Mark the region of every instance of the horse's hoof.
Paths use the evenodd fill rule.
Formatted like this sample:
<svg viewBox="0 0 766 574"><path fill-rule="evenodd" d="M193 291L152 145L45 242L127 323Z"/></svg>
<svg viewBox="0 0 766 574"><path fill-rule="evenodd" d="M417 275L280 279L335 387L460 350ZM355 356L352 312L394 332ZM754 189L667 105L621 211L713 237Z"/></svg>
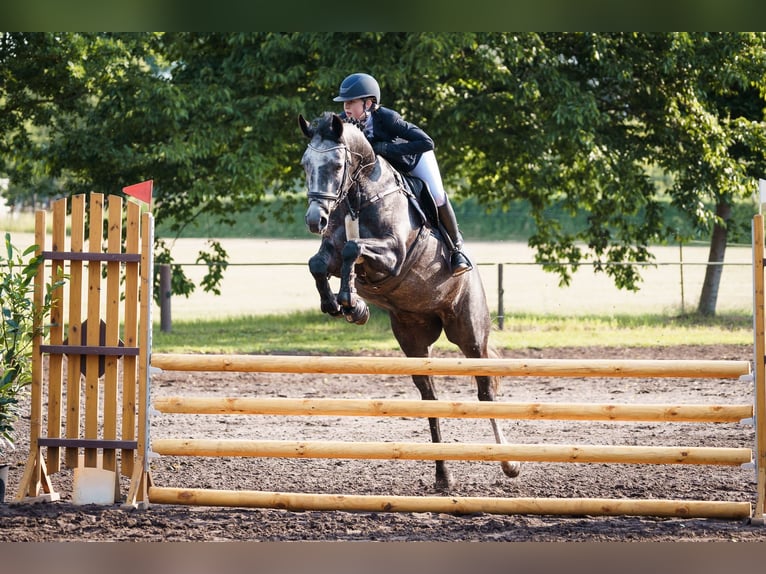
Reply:
<svg viewBox="0 0 766 574"><path fill-rule="evenodd" d="M355 308L352 314L354 318L353 322L358 325L363 325L367 323L370 317L370 311L367 305L360 301Z"/></svg>
<svg viewBox="0 0 766 574"><path fill-rule="evenodd" d="M344 311L344 316L347 322L352 323L358 325L363 325L367 323L370 316L369 310L365 305L365 309L361 309L355 308L349 311Z"/></svg>
<svg viewBox="0 0 766 574"><path fill-rule="evenodd" d="M521 462L513 462L505 461L500 464L506 476L510 478L515 478L519 476L521 468Z"/></svg>
<svg viewBox="0 0 766 574"><path fill-rule="evenodd" d="M369 308L363 300L359 299L353 307L343 307L342 311L346 320L350 323L353 323L359 325L363 325L367 323L370 317L370 312Z"/></svg>
<svg viewBox="0 0 766 574"><path fill-rule="evenodd" d="M437 476L435 482L435 491L443 493L448 493L452 490L455 484L450 472L447 472L443 475Z"/></svg>

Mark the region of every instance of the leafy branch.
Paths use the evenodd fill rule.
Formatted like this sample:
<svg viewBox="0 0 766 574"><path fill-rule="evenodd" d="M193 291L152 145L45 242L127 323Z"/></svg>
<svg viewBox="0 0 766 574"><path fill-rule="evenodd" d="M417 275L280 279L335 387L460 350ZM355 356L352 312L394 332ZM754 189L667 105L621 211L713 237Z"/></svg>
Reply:
<svg viewBox="0 0 766 574"><path fill-rule="evenodd" d="M64 279L47 284L42 307L36 308L34 304L34 279L43 260L40 255L33 255L38 246L34 245L21 252L12 244L10 233L5 233L5 251L0 256L0 345L0 431L0 451L4 445L13 448L13 430L18 417L19 399L32 380L32 355L34 338L38 335L44 336L51 326L44 324L43 319L51 309L55 292L63 283Z"/></svg>

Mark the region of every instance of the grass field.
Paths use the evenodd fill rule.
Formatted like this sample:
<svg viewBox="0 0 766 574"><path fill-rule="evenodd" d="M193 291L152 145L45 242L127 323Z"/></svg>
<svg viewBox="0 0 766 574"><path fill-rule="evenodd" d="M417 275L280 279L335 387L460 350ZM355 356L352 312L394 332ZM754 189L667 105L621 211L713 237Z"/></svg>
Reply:
<svg viewBox="0 0 766 574"><path fill-rule="evenodd" d="M568 315L661 313L672 315L695 310L704 277L707 247L683 247L683 285L682 289L678 247L660 247L654 249L658 266L644 268L644 281L639 292L629 292L617 289L610 278L586 265L577 271L570 286L558 287L558 276L545 272L535 263L533 251L522 242L471 242L466 248L482 276L490 309L496 314L500 306L499 264L503 264L502 305L505 314L523 313ZM172 315L174 319L266 314L318 308L318 297L306 261L318 250L318 240L227 239L222 241L231 258L232 266L226 271L221 298L197 291L188 298L177 297L172 300ZM750 312L752 305L751 249L747 247L729 247L717 307L719 312ZM179 239L173 245L173 255L179 263L194 263L198 249L204 248L204 239ZM193 279L200 279L206 270L200 266L189 266L184 269Z"/></svg>
<svg viewBox="0 0 766 574"><path fill-rule="evenodd" d="M583 266L575 274L569 287L559 287L557 275L543 271L534 261L534 252L523 243L515 241L469 242L465 246L482 277L490 309L495 315L502 306L504 314L605 315L665 314L669 316L693 312L696 308L704 276L707 246L684 246L682 254L677 247L654 247L657 266L643 268L643 282L638 292L618 290L604 273L594 273L591 266ZM260 315L318 309L318 296L306 263L319 247L318 239L223 239L222 243L229 255L230 265L225 274L220 296L197 290L189 297L175 296L171 302L172 320L231 317L241 315ZM751 247L731 246L726 251L726 262L720 287L717 307L718 313L750 313L752 308L752 284ZM204 275L205 267L194 264L198 251L206 248L206 239L179 239L172 243L172 253L176 262L183 264L185 272L196 282ZM35 241L31 233L13 232L12 242L22 249ZM503 265L501 286L499 282L499 264ZM159 309L155 309L155 318L159 318Z"/></svg>
<svg viewBox="0 0 766 574"><path fill-rule="evenodd" d="M655 248L658 266L645 268L642 288L637 292L619 291L605 274L594 274L589 266L580 268L569 287L558 287L558 277L540 270L529 247L520 242L469 242L467 248L482 276L495 327L494 343L499 347L602 345L649 345L729 343L744 344L751 340L752 292L751 248L729 247L718 300L718 314L723 320L708 326L685 316L694 312L705 269L707 247L683 247L683 307L679 247ZM306 262L319 246L316 239L293 240L273 239L223 239L223 245L230 255L231 266L226 270L221 296L197 291L188 298L177 296L171 300L172 332L166 334L155 328L155 344L160 350L215 352L271 352L289 347L294 351L317 351L324 348L396 349L385 317L361 329L323 316L318 309L318 297ZM180 264L191 264L205 244L203 239L179 239L172 244L173 255ZM22 249L34 243L32 234L13 232L13 244ZM203 275L203 266L185 265L186 272L196 281ZM501 298L498 276L498 265L503 264L502 302L503 317L498 316ZM162 314L157 305L153 305L153 321L158 325Z"/></svg>
<svg viewBox="0 0 766 574"><path fill-rule="evenodd" d="M558 287L558 277L540 270L529 247L519 242L479 242L466 246L482 276L495 326L491 342L499 348L594 345L625 346L734 343L743 345L752 341L752 277L750 248L738 247L729 249L719 295L718 312L723 319L708 325L682 316L678 247L655 249L658 266L645 269L643 289L634 293L618 290L604 274L594 274L590 267L580 268L569 287ZM221 298L197 292L187 299L176 297L172 302L173 331L165 334L155 330L155 345L173 351L199 352L201 341L207 341L205 352L323 352L358 349L397 350L397 346L383 315L362 328L320 314L317 295L306 262L319 246L316 240L252 240L223 240L234 262L243 263L228 269ZM683 252L685 313L694 313L704 274L707 251L706 247L685 248ZM181 262L192 262L204 241L183 239L174 244L173 255ZM500 331L498 266L503 263L503 327ZM188 267L187 273L200 278L204 268ZM443 337L436 347L452 348Z"/></svg>

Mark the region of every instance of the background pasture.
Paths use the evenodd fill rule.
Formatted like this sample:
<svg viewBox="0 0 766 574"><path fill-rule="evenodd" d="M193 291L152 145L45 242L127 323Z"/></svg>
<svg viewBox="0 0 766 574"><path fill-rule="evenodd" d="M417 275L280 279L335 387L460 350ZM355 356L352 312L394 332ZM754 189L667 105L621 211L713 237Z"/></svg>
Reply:
<svg viewBox="0 0 766 574"><path fill-rule="evenodd" d="M644 280L639 292L618 290L604 273L594 273L591 266L585 264L575 274L569 287L559 287L557 275L544 271L534 263L534 253L525 243L516 241L476 242L467 240L466 248L482 275L490 309L494 316L498 308L498 263L503 263L503 305L505 314L521 313L566 315L655 313L672 315L695 310L705 272L708 249L705 245L683 246L683 302L679 246L655 247L657 267L647 267L641 272ZM188 298L176 297L172 299L172 316L174 320L268 314L304 310L318 309L318 297L306 263L318 248L319 239L232 239L221 240L230 257L231 266L226 270L220 297L197 290ZM749 246L729 246L726 255L726 264L721 282L717 310L721 314L730 312L749 313L752 307L752 285L751 250ZM177 239L172 245L173 258L180 263L194 263L199 250L205 247L205 239ZM185 272L196 282L204 273L204 266L194 265L185 267Z"/></svg>

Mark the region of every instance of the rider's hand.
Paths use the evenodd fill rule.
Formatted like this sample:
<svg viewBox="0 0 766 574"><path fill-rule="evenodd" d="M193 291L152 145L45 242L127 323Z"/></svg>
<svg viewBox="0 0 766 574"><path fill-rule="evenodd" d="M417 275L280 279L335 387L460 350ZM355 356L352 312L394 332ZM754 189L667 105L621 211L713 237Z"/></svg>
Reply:
<svg viewBox="0 0 766 574"><path fill-rule="evenodd" d="M386 155L388 146L388 142L374 142L372 145L373 149L377 156L378 155Z"/></svg>

